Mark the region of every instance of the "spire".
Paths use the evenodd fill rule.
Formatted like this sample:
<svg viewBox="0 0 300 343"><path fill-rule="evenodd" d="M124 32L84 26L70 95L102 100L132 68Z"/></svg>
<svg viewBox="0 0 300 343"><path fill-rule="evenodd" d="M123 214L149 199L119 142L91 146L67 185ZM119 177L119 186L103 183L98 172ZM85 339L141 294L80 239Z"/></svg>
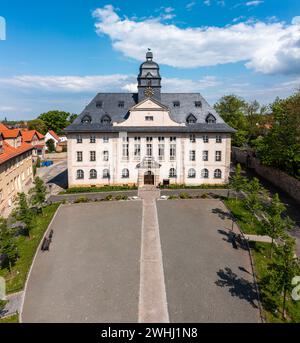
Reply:
<svg viewBox="0 0 300 343"><path fill-rule="evenodd" d="M153 60L153 53L152 53L150 48L148 48L148 52L146 54L146 59L149 63L150 62Z"/></svg>

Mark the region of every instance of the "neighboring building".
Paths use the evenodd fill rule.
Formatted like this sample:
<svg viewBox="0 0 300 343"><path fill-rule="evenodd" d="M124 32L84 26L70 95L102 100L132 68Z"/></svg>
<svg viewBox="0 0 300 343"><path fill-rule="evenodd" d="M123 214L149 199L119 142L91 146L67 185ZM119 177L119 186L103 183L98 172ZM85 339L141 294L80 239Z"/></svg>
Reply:
<svg viewBox="0 0 300 343"><path fill-rule="evenodd" d="M34 147L33 152L33 158L35 158L39 157L43 160L45 153L45 138L42 134L35 130L22 130L21 135L22 133L22 138L23 142L30 144Z"/></svg>
<svg viewBox="0 0 300 343"><path fill-rule="evenodd" d="M147 52L146 60L140 67L140 72L138 76L138 93L101 93L97 95L79 116L65 131L68 136L68 165L69 187L80 186L90 186L134 184L141 186L145 184L173 183L193 185L206 184L220 184L227 183L230 169L231 135L235 130L226 124L216 112L199 93L161 93L161 80L158 64L154 62L152 52Z"/></svg>
<svg viewBox="0 0 300 343"><path fill-rule="evenodd" d="M60 137L52 130L50 130L46 133L45 138L45 144L46 144L48 140L52 139L54 141L54 145L56 149L57 143L58 145L60 141ZM46 151L47 149L47 144L46 146Z"/></svg>
<svg viewBox="0 0 300 343"><path fill-rule="evenodd" d="M11 210L19 192L28 192L33 180L32 159L32 154L33 146L24 142L22 142L21 135L12 130L7 129L4 125L0 124L0 216L7 216Z"/></svg>

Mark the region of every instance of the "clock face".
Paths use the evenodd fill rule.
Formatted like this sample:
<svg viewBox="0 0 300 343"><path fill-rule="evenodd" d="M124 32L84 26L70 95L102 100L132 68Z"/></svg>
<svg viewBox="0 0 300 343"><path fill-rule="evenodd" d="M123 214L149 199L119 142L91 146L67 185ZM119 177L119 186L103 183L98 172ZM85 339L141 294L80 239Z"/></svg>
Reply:
<svg viewBox="0 0 300 343"><path fill-rule="evenodd" d="M145 96L148 97L152 97L154 95L154 91L151 87L147 87L144 92Z"/></svg>

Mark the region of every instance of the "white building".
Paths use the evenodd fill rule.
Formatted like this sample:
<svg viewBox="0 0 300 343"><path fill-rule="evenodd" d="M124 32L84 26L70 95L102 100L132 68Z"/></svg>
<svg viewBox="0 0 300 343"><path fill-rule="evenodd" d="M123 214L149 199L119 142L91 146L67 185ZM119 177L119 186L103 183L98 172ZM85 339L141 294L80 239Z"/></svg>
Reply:
<svg viewBox="0 0 300 343"><path fill-rule="evenodd" d="M47 141L52 140L53 140L55 149L58 143L59 145L60 141L60 137L52 130L50 130L46 133L45 138L45 143L47 143ZM47 149L47 144L46 146L46 151Z"/></svg>
<svg viewBox="0 0 300 343"><path fill-rule="evenodd" d="M102 93L97 95L73 123L65 130L68 137L68 163L69 187L135 184L140 186L146 184L174 183L191 185L208 184L220 184L228 182L230 164L231 134L235 131L228 126L199 93L161 93L161 80L158 64L154 62L152 52L147 52L146 61L141 65L138 80L138 93Z"/></svg>

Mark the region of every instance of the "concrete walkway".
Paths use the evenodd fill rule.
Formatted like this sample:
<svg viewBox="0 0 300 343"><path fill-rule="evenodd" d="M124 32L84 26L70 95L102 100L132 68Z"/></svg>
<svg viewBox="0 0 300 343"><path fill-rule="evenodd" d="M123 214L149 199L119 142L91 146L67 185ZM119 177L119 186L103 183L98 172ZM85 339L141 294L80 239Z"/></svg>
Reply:
<svg viewBox="0 0 300 343"><path fill-rule="evenodd" d="M139 311L139 323L169 323L169 318L166 294L161 247L159 228L156 204L156 199L160 198L160 191L151 187L145 187L139 190L139 196L143 201L142 233L141 242L140 278Z"/></svg>
<svg viewBox="0 0 300 343"><path fill-rule="evenodd" d="M256 235L244 234L244 236L248 241L259 242L266 243L270 243L272 242L272 238L268 236L264 235Z"/></svg>

